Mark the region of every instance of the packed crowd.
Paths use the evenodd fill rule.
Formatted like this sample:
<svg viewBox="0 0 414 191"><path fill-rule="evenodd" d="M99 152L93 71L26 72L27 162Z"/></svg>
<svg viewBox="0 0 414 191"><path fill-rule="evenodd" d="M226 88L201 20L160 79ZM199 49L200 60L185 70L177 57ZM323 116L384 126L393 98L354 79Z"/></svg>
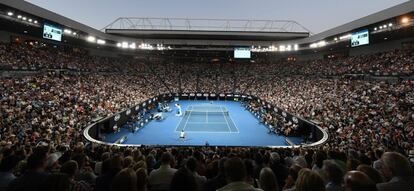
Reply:
<svg viewBox="0 0 414 191"><path fill-rule="evenodd" d="M387 150L395 150L406 153L413 148L414 132L414 115L413 111L414 105L414 81L410 80L406 80L393 83L370 81L338 79L329 80L325 79L308 79L303 77L281 78L276 77L271 80L265 80L257 81L253 87L248 92L270 102L286 111L290 112L319 124L323 128L330 134L329 146L333 148L350 148L371 150L377 148L383 148Z"/></svg>
<svg viewBox="0 0 414 191"><path fill-rule="evenodd" d="M308 138L312 135L308 134L306 136L303 132L302 135L299 130L299 126L297 123L298 121L289 120L283 116L275 112L274 109L270 109L268 108L257 100L246 100L248 101L243 101L242 103L246 109L259 118L261 123L262 123L269 129L268 133L274 133L278 135L283 135L287 137L292 136L301 136L305 138Z"/></svg>
<svg viewBox="0 0 414 191"><path fill-rule="evenodd" d="M223 148L208 147L204 148L144 148L125 148L79 143L70 148L63 145L56 145L52 143L34 147L22 147L15 145L2 148L0 171L0 190L15 191L25 190L42 191L93 191L112 191L116 190L135 191L276 191L280 190L295 191L384 191L392 190L409 191L414 185L413 168L406 157L396 152L384 152L380 149L367 153L358 152L351 149L347 151L310 149Z"/></svg>
<svg viewBox="0 0 414 191"><path fill-rule="evenodd" d="M157 94L141 78L133 76L105 75L90 74L88 75L62 75L50 73L48 75L38 76L29 76L19 79L2 79L0 86L1 97L0 95L1 110L0 123L1 128L0 132L2 144L27 144L36 143L40 140L47 141L55 140L66 145L70 145L81 140L79 134L84 127L96 118L108 116L125 108L131 107L145 100L149 97Z"/></svg>
<svg viewBox="0 0 414 191"><path fill-rule="evenodd" d="M414 182L410 164L405 156L414 155L414 80L378 81L350 80L341 78L325 79L314 76L314 74L335 74L380 72L406 74L413 74L413 53L409 51L395 51L373 55L330 60L320 60L288 65L284 62L272 63L247 63L211 64L154 62L150 64L144 64L128 58L108 58L88 55L86 50L74 48L57 48L36 44L30 45L0 44L0 67L21 67L85 69L90 72L74 72L66 74L52 72L21 77L0 78L0 160L0 190L72 190L186 190L237 190L239 186L248 190L377 190L409 190ZM328 142L316 149L298 149L206 148L130 149L91 145L83 140L81 132L84 127L96 118L107 116L141 102L152 96L168 92L234 92L255 95L287 111L319 124L330 136ZM264 114L265 122L273 123L284 122L286 128L279 132L288 136L294 128L287 125L291 122ZM395 151L403 154L391 153L381 154L387 151ZM300 74L300 76L287 76L287 74Z"/></svg>
<svg viewBox="0 0 414 191"><path fill-rule="evenodd" d="M189 82L193 89L202 90L232 90L237 87L238 77L243 76L260 74L263 75L319 75L338 76L346 74L368 74L383 75L406 76L414 74L414 54L412 49L404 49L365 55L342 57L304 61L288 60L282 59L278 60L260 59L252 63L240 63L230 62L225 64L185 63L178 63L168 62L169 57L166 57L167 62L162 61L162 59L150 59L144 62L151 62L150 66L144 66L143 60L139 62L129 57L116 57L118 58L95 56L89 55L87 50L69 46L58 47L36 42L28 43L0 43L0 68L47 68L62 69L85 70L93 71L128 72L136 71L146 73L155 72L160 74L161 78L165 77L169 81L175 81L179 79L181 83ZM216 80L212 81L208 79L223 79L226 84L222 84L223 80ZM171 83L170 87L176 87L178 83Z"/></svg>
<svg viewBox="0 0 414 191"><path fill-rule="evenodd" d="M131 70L135 68L133 59L115 58L96 56L89 55L85 49L68 46L59 47L37 42L30 42L15 44L17 43L0 43L0 68L11 69L22 69L22 68L39 70L44 68L49 69L69 69L76 70L107 71L123 71L123 69ZM119 67L119 63L122 63L123 67Z"/></svg>
<svg viewBox="0 0 414 191"><path fill-rule="evenodd" d="M332 75L355 74L363 74L386 75L409 75L413 74L414 68L413 61L414 63L414 52L409 48L408 50L397 50L367 55L354 56L339 58L335 58L319 60L311 60L304 63L300 62L289 62L289 67L281 67L282 69L278 74L288 74L311 75Z"/></svg>

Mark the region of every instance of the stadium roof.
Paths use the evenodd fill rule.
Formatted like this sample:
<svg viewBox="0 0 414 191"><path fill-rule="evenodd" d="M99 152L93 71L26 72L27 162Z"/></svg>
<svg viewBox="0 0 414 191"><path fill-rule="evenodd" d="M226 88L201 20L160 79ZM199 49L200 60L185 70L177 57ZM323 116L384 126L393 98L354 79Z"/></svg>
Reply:
<svg viewBox="0 0 414 191"><path fill-rule="evenodd" d="M310 43L335 35L348 32L358 28L362 27L395 17L414 11L414 1L409 1L404 3L365 17L334 28L312 36L293 40L289 40L281 38L272 40L272 42L264 41L261 39L253 39L247 41L241 37L232 39L228 39L227 36L223 36L217 39L210 40L209 35L202 34L201 37L205 37L206 39L199 38L181 39L175 39L175 35L163 37L167 39L150 39L153 38L160 38L161 33L168 32L172 34L176 33L178 31L173 31L153 30L154 37L149 36L145 41L147 43L161 43L163 42L168 44L203 45L232 45L245 44L264 45L262 46L271 45L277 43L288 43L303 44ZM109 34L80 23L25 1L7 0L2 0L0 3L5 5L36 16L52 21L71 28L79 30L102 39L111 40L117 42L127 41L132 42L139 40L133 35L119 35ZM145 33L152 32L142 30L140 33ZM210 31L212 34L219 31ZM220 40L226 38L227 40ZM263 32L264 35L267 32Z"/></svg>
<svg viewBox="0 0 414 191"><path fill-rule="evenodd" d="M219 19L199 19L177 18L148 18L126 17L120 17L103 29L106 33L143 39L192 39L201 40L205 39L214 40L237 40L260 41L273 41L288 40L309 37L310 31L301 25L294 21L284 20L263 20Z"/></svg>

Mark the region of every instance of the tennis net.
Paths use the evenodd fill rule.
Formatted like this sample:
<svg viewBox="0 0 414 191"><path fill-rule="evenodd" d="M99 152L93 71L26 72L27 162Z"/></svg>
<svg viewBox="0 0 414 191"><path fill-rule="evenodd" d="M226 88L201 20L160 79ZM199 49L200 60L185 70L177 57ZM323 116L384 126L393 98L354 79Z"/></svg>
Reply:
<svg viewBox="0 0 414 191"><path fill-rule="evenodd" d="M229 112L226 110L209 111L207 110L186 110L185 115L191 115L189 114L194 115L229 115Z"/></svg>

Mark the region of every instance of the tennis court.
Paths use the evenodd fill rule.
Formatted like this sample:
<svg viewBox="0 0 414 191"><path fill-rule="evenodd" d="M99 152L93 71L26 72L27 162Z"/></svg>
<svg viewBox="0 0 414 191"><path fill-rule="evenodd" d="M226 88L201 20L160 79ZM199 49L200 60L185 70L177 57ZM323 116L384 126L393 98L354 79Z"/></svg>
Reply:
<svg viewBox="0 0 414 191"><path fill-rule="evenodd" d="M152 120L137 132L133 133L128 128L121 128L121 132L115 133L105 134L105 138L107 142L114 142L123 136L129 137L123 144L157 145L204 146L207 142L212 146L287 146L284 136L272 134L269 134L266 126L258 121L257 117L244 108L240 102L234 101L189 100L182 100L169 103L171 108L175 108L175 104L179 103L182 107L183 111L183 116L176 116L176 112L168 112L164 113L165 119L160 121ZM187 137L184 141L179 138L180 132L183 128L186 133ZM302 137L291 137L289 138L297 144L301 143Z"/></svg>
<svg viewBox="0 0 414 191"><path fill-rule="evenodd" d="M196 132L205 133L239 133L238 129L231 118L228 111L226 107L221 105L207 104L202 104L200 105L189 105L184 112L184 115L177 127L175 131L179 131L183 130L186 132L198 133Z"/></svg>

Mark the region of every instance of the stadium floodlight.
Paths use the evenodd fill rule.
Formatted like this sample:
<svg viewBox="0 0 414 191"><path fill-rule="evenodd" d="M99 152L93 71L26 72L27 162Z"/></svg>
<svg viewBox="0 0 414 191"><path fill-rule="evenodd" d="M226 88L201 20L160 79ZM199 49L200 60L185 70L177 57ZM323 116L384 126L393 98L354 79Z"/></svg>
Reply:
<svg viewBox="0 0 414 191"><path fill-rule="evenodd" d="M69 29L64 29L64 33L68 34L72 34L72 31Z"/></svg>
<svg viewBox="0 0 414 191"><path fill-rule="evenodd" d="M409 22L409 18L408 17L404 17L401 19L401 23L405 24Z"/></svg>
<svg viewBox="0 0 414 191"><path fill-rule="evenodd" d="M374 30L375 32L377 29L377 27L375 27Z"/></svg>
<svg viewBox="0 0 414 191"><path fill-rule="evenodd" d="M351 34L348 34L344 35L338 38L341 40L346 39L350 39L352 35Z"/></svg>
<svg viewBox="0 0 414 191"><path fill-rule="evenodd" d="M88 42L94 42L92 43L96 42L96 38L93 36L88 36L87 39Z"/></svg>
<svg viewBox="0 0 414 191"><path fill-rule="evenodd" d="M128 42L122 42L122 46L120 47L124 48L128 48Z"/></svg>
<svg viewBox="0 0 414 191"><path fill-rule="evenodd" d="M326 46L326 41L323 40L323 41L318 42L318 47L321 47Z"/></svg>
<svg viewBox="0 0 414 191"><path fill-rule="evenodd" d="M140 49L149 50L153 50L153 46L151 44L141 43L139 46Z"/></svg>
<svg viewBox="0 0 414 191"><path fill-rule="evenodd" d="M13 12L8 12L7 15L9 16L13 16Z"/></svg>
<svg viewBox="0 0 414 191"><path fill-rule="evenodd" d="M106 41L101 39L98 39L97 42L97 44L103 45L106 44Z"/></svg>
<svg viewBox="0 0 414 191"><path fill-rule="evenodd" d="M297 51L299 48L298 44L295 44L294 46L294 50Z"/></svg>
<svg viewBox="0 0 414 191"><path fill-rule="evenodd" d="M394 25L391 23L389 23L388 26L391 27Z"/></svg>
<svg viewBox="0 0 414 191"><path fill-rule="evenodd" d="M278 50L278 48L273 45L272 44L269 48L269 52L270 51L274 52Z"/></svg>
<svg viewBox="0 0 414 191"><path fill-rule="evenodd" d="M383 26L380 26L379 29L383 29Z"/></svg>
<svg viewBox="0 0 414 191"><path fill-rule="evenodd" d="M32 22L32 19L28 19L29 22Z"/></svg>
<svg viewBox="0 0 414 191"><path fill-rule="evenodd" d="M36 20L33 22L36 24L39 22Z"/></svg>
<svg viewBox="0 0 414 191"><path fill-rule="evenodd" d="M335 36L334 41L337 41L339 39L336 37Z"/></svg>
<svg viewBox="0 0 414 191"><path fill-rule="evenodd" d="M26 17L22 17L22 20L26 21L28 19Z"/></svg>
<svg viewBox="0 0 414 191"><path fill-rule="evenodd" d="M161 44L158 44L156 45L157 47L156 46L157 50L164 50L167 48L163 46L165 45Z"/></svg>
<svg viewBox="0 0 414 191"><path fill-rule="evenodd" d="M310 44L310 48L317 48L322 47L327 45L325 44L327 44L325 40L321 40L323 41L318 41L320 42Z"/></svg>
<svg viewBox="0 0 414 191"><path fill-rule="evenodd" d="M286 48L287 51L291 51L292 47L291 45L287 45Z"/></svg>
<svg viewBox="0 0 414 191"><path fill-rule="evenodd" d="M383 25L383 28L387 28L387 25Z"/></svg>
<svg viewBox="0 0 414 191"><path fill-rule="evenodd" d="M75 32L71 33L74 35L77 35L77 33Z"/></svg>
<svg viewBox="0 0 414 191"><path fill-rule="evenodd" d="M116 45L117 47L121 47L123 45L121 43L117 43Z"/></svg>
<svg viewBox="0 0 414 191"><path fill-rule="evenodd" d="M18 15L17 18L20 19L23 17L20 15Z"/></svg>
<svg viewBox="0 0 414 191"><path fill-rule="evenodd" d="M286 51L286 47L284 45L280 45L279 47L279 51Z"/></svg>
<svg viewBox="0 0 414 191"><path fill-rule="evenodd" d="M129 46L129 48L134 49L136 49L136 44L135 43L131 43Z"/></svg>

